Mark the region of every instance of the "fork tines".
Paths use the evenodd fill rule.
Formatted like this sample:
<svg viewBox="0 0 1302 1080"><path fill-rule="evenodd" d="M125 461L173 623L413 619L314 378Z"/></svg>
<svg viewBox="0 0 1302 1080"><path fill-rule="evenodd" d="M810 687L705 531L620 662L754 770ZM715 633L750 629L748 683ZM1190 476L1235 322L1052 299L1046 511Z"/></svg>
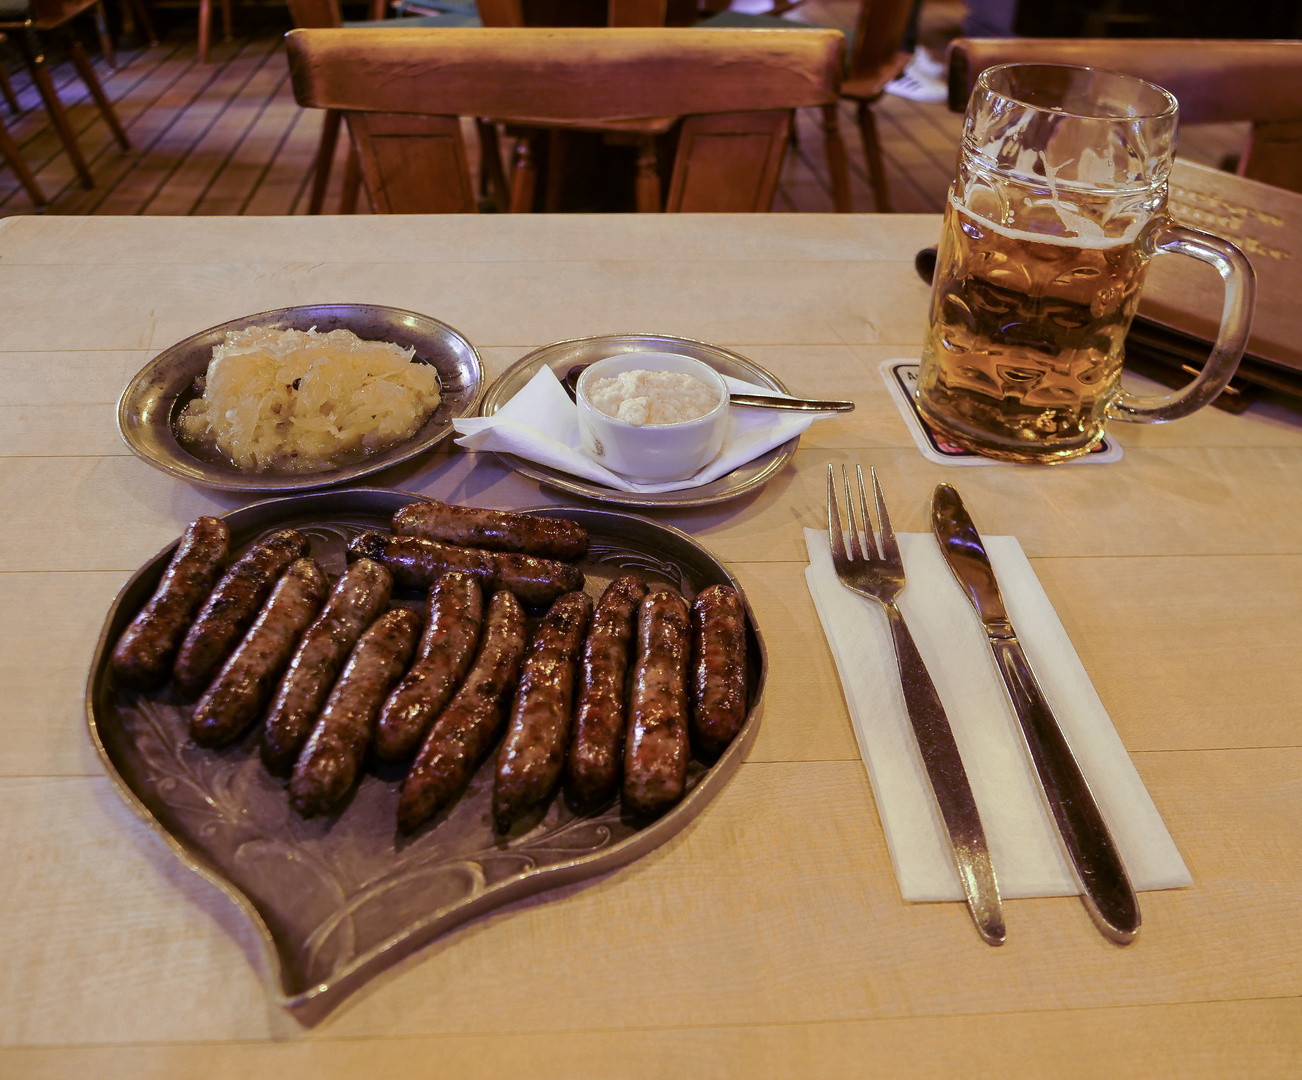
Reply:
<svg viewBox="0 0 1302 1080"><path fill-rule="evenodd" d="M897 564L900 560L898 547L888 514L884 497L874 468L869 468L873 484L880 539L875 535L869 511L863 473L860 465L855 466L857 482L859 511L863 518L863 532L859 530L850 478L845 466L841 467L848 526L849 546L847 551L837 503L834 467L828 463L828 508L829 530L834 555L853 560L861 559L869 561L881 558Z"/></svg>

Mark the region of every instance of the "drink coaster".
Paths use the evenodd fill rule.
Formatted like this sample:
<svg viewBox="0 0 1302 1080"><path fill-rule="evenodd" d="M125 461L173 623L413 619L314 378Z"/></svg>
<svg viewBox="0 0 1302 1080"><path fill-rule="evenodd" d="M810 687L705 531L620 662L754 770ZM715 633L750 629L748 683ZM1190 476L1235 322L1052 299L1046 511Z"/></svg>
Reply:
<svg viewBox="0 0 1302 1080"><path fill-rule="evenodd" d="M949 442L934 432L922 417L917 407L914 394L919 366L917 360L891 359L883 362L879 369L894 400L920 452L927 460L944 465L989 465L1012 464L983 456ZM1106 435L1087 455L1061 463L1066 465L1114 463L1122 457L1122 447Z"/></svg>

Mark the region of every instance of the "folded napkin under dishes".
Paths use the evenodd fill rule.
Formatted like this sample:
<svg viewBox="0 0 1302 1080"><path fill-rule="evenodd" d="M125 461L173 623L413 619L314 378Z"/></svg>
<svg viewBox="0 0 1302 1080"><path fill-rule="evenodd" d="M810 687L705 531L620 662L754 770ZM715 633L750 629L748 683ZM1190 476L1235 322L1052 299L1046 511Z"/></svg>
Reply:
<svg viewBox="0 0 1302 1080"><path fill-rule="evenodd" d="M670 482L639 484L618 475L589 459L580 448L577 408L550 368L544 366L528 383L492 416L454 419L453 426L458 435L457 444L468 449L508 453L624 492L657 493L697 487L714 481L743 464L803 433L812 422L834 413L805 413L738 407L731 408L729 429L719 455L691 478ZM780 397L781 393L763 385L748 383L724 376L730 391Z"/></svg>
<svg viewBox="0 0 1302 1080"><path fill-rule="evenodd" d="M1071 895L1078 892L1036 784L1012 707L1007 701L981 625L930 534L898 534L908 584L897 600L945 707L980 811L1001 893L1006 898ZM880 605L847 590L835 576L826 531L806 529L807 583L835 659L861 753L866 764L903 898L910 901L959 900L963 897L941 819L934 803L904 704L887 619ZM1189 873L1054 610L1014 536L984 536L984 541L1010 616L1042 688L1092 790L1137 891L1176 888L1193 884Z"/></svg>

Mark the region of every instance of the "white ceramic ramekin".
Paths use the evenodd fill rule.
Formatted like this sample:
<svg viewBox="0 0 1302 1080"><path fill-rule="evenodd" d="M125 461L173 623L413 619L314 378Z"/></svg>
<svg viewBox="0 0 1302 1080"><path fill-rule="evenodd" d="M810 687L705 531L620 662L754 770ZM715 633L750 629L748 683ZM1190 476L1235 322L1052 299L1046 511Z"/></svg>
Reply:
<svg viewBox="0 0 1302 1080"><path fill-rule="evenodd" d="M696 359L672 353L635 352L616 355L593 363L582 373L577 384L578 424L583 452L595 461L628 479L643 482L663 482L690 478L718 455L727 432L729 413L729 395L725 381L712 367ZM690 374L719 392L719 404L708 413L698 419L667 425L634 425L605 414L588 400L586 390L594 381L637 369Z"/></svg>

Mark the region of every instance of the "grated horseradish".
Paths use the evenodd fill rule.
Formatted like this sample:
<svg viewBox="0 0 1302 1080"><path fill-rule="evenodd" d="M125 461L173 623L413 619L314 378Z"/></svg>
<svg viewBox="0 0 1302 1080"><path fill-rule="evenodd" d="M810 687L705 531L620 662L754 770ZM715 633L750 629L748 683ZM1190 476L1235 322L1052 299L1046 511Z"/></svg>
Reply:
<svg viewBox="0 0 1302 1080"><path fill-rule="evenodd" d="M716 389L687 373L633 369L608 378L597 379L585 390L589 401L601 412L627 423L637 426L678 424L699 418L709 413L719 404L720 396Z"/></svg>

